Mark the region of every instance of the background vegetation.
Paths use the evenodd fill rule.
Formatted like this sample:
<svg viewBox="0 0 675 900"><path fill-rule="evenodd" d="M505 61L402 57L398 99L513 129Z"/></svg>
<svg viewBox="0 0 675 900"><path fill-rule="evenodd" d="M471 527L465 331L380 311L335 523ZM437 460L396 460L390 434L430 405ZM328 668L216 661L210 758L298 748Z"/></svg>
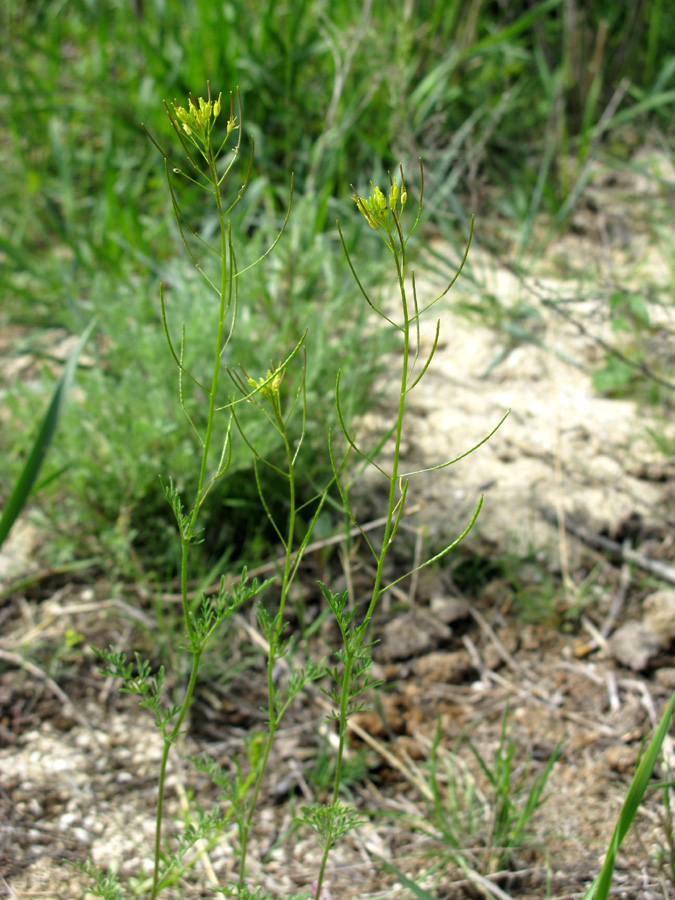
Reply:
<svg viewBox="0 0 675 900"><path fill-rule="evenodd" d="M309 325L309 387L329 421L335 353L350 373L352 413L364 408L382 349L373 345L354 313L353 292L337 241L335 217L352 213L350 190L382 177L389 167L423 156L428 177L428 228L440 229L450 240L466 232L470 212L500 223L482 234L521 267L546 248L532 228L542 216L553 230L565 225L590 174L589 160L602 155L628 164L631 152L653 125L672 149L675 90L675 8L664 0L629 2L561 0L404 0L294 0L254 3L243 0L102 0L21 1L5 5L0 49L2 130L0 134L0 325L16 353L34 362L17 377L2 375L0 506L7 498L33 431L58 374L59 345L98 317L76 403L72 403L47 468L60 474L37 501L51 538L46 552L52 564L90 555L116 575L174 574L173 524L156 476L177 472L181 490L193 476L195 447L187 424L176 415L175 372L161 333L157 282L163 281L174 321L186 319L198 367L201 312L209 297L180 253L160 156L143 131L142 122L163 146L171 129L161 102L203 93L209 79L215 92L240 88L244 105L244 133L257 149L252 184L237 224L254 257L283 219L294 171L295 197L290 227L270 265L253 272L241 290L248 328L231 353L246 366L263 367ZM235 464L228 477L237 479L237 507L230 505L231 481L223 481L206 533L205 566L246 546L251 555L262 535L248 513L245 473ZM200 235L209 236L216 224L188 192L185 204ZM351 216L352 253L374 283L380 260L358 260L360 217ZM323 448L308 448L319 481L327 461ZM500 323L505 314L493 297L483 313Z"/></svg>

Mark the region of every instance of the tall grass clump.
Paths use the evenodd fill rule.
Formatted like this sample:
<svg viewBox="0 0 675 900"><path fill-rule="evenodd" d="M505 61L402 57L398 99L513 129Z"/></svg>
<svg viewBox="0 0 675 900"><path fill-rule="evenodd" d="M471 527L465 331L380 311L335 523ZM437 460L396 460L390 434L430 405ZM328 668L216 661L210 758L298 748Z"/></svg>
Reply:
<svg viewBox="0 0 675 900"><path fill-rule="evenodd" d="M160 310L170 357L177 372L179 405L202 448L196 483L191 496L168 475L163 478L164 492L178 529L184 653L189 661L189 674L174 703L166 704L166 681L177 674L153 669L137 654L132 663L120 649L101 650L107 676L121 679L123 691L137 695L141 706L150 710L163 743L158 780L153 872L145 892L153 900L189 868L199 840L216 838L226 827L233 827L239 859L237 879L221 888L229 896L263 898L262 888L249 883L247 860L275 735L292 701L313 682L318 682L333 706L329 719L337 733L338 745L332 794L327 803L302 808L298 821L313 831L322 849L312 896L320 898L329 854L336 843L362 822L359 811L343 803L340 794L349 717L366 704L366 692L376 684L370 674L373 619L383 594L412 571L387 582L387 561L405 509L410 483L421 471L403 471L400 447L406 430L406 403L431 366L440 335L440 319L430 348L422 349L420 319L448 292L461 271L469 245L455 277L437 297L420 300L406 247L421 218L423 179L417 209L405 227L408 192L402 168L384 191L375 186L367 199L355 193L356 206L367 224L383 242L389 255L398 304L395 313L370 295L360 280L341 227L337 226L348 267L368 310L394 331L401 349L400 372L392 374L397 398L393 422L375 445L390 444L391 462L383 463L360 441L344 401L344 383L360 374L341 367L333 355L337 426L322 436L332 475L317 486L302 456L303 445L316 424L307 389L310 344L304 331L292 347L280 347L275 360L257 359L247 368L231 357L233 337L246 314L239 293L250 266L264 265L283 237L286 220L263 255L243 266L243 249L235 245L231 214L246 193L253 159L252 150L240 188L229 188L241 150L241 106L236 117L231 97L223 137L216 130L228 107L209 93L206 98L166 107L180 146L179 155L162 150L172 204L186 252L212 295L211 315L198 323L211 340L210 367L195 366L185 324L176 325L164 286L160 291ZM257 606L257 623L267 651L267 730L249 735L244 760L231 760L225 768L206 756L193 762L209 775L221 792L221 807L203 815L167 852L165 800L167 764L185 726L206 644L243 606L266 592ZM291 587L330 488L334 485L347 517L360 528L350 497L354 463L374 468L386 488L385 523L380 541L360 529L376 568L367 608L360 610L349 596L321 583L321 590L342 637L333 662L310 658L299 667L292 653L298 638L288 631L287 606ZM222 575L217 591L194 598L188 590L197 544L208 537L203 514L232 463L237 443L251 456L260 513L267 518L284 555L275 578L263 583L248 578L246 567L237 578ZM218 229L208 240L193 230L179 203L177 184L184 180L199 185L216 210ZM109 876L86 864L100 896L112 897L121 889ZM270 469L285 492L284 511L272 506L263 473ZM473 526L483 498L459 536L415 571L446 555ZM274 432L283 451L277 456L265 452L262 434ZM457 460L452 458L431 468L439 471ZM285 681L278 678L280 666L289 672Z"/></svg>

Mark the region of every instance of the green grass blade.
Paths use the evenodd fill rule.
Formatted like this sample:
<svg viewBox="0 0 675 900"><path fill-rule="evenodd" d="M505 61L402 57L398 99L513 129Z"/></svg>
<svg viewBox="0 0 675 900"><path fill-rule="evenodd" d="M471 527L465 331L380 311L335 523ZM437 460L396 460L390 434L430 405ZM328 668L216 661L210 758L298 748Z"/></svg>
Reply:
<svg viewBox="0 0 675 900"><path fill-rule="evenodd" d="M422 888L404 874L392 863L374 854L373 854L379 861L383 867L398 878L404 887L408 888L413 895L420 900L437 900L434 896Z"/></svg>
<svg viewBox="0 0 675 900"><path fill-rule="evenodd" d="M650 94L637 102L633 105L619 112L610 120L608 128L615 128L619 125L626 124L642 114L654 111L661 112L670 115L668 111L675 99L675 90L661 91L655 94Z"/></svg>
<svg viewBox="0 0 675 900"><path fill-rule="evenodd" d="M657 729L644 754L629 788L612 837L605 861L600 873L581 900L608 900L610 888L618 851L635 817L658 759L663 741L668 731L675 706L675 691L668 704Z"/></svg>
<svg viewBox="0 0 675 900"><path fill-rule="evenodd" d="M561 4L562 0L546 0L544 2L534 6L518 18L500 30L478 41L468 49L467 56L470 58L489 47L503 45L523 33L540 18Z"/></svg>
<svg viewBox="0 0 675 900"><path fill-rule="evenodd" d="M0 518L0 546L2 545L17 518L27 501L39 473L57 426L65 401L68 389L72 381L78 362L81 351L93 328L93 320L84 331L68 360L60 377L25 464Z"/></svg>

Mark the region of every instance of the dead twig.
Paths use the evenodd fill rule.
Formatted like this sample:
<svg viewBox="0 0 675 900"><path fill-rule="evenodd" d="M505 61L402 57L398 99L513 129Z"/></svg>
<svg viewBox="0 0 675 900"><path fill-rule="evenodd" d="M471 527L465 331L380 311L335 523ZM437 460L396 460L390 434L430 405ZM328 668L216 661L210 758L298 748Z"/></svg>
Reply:
<svg viewBox="0 0 675 900"><path fill-rule="evenodd" d="M487 898L495 898L495 900L513 900L512 896L484 876L477 872L468 868L463 867L469 881L475 885Z"/></svg>
<svg viewBox="0 0 675 900"><path fill-rule="evenodd" d="M649 572L667 583L675 585L675 567L669 565L658 560L651 559L643 554L621 545L617 542L596 533L584 526L577 524L567 514L564 518L564 527L568 532L595 549L603 552L617 561L632 563L645 571ZM557 514L549 508L543 507L538 510L543 519L553 525L557 525Z"/></svg>
<svg viewBox="0 0 675 900"><path fill-rule="evenodd" d="M506 648L494 630L483 616L474 606L470 606L469 609L470 614L479 626L485 633L506 665L518 675L531 682L536 680L535 676L524 668L521 664L517 662L513 656Z"/></svg>
<svg viewBox="0 0 675 900"><path fill-rule="evenodd" d="M606 639L611 635L620 616L627 594L631 579L631 574L630 565L625 557L627 552L632 552L632 548L629 537L623 541L622 552L624 556L624 561L621 570L621 575L619 587L615 593L607 617L600 630L602 637Z"/></svg>
<svg viewBox="0 0 675 900"><path fill-rule="evenodd" d="M30 661L23 658L19 654L4 650L0 650L0 659L10 664L23 669L43 682L55 697L62 702L65 710L69 713L84 727L93 732L93 728L89 722L77 709L71 700L59 686L45 671L35 664Z"/></svg>

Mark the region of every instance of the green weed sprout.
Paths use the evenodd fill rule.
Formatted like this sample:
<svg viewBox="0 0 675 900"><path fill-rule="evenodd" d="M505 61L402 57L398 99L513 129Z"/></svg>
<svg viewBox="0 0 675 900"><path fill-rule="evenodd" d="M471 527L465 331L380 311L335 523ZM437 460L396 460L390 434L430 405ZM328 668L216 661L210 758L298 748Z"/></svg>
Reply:
<svg viewBox="0 0 675 900"><path fill-rule="evenodd" d="M314 899L319 900L329 853L336 841L361 822L357 812L340 801L339 796L348 720L351 715L365 707L364 693L379 683L370 677L372 642L369 637L371 622L380 597L395 584L443 557L461 541L473 526L482 504L482 495L469 523L459 536L436 555L388 584L384 584L385 563L401 521L411 478L424 472L441 470L468 455L488 440L504 420L505 416L485 438L459 456L427 468L406 472L401 471L401 447L408 396L420 383L432 362L440 337L440 319L436 323L435 337L426 359L421 359L420 321L422 316L447 294L461 273L468 254L473 228L473 220L464 256L454 276L441 293L421 306L418 299L414 271L408 273L407 244L419 223L423 207L424 171L420 160L420 194L416 215L408 231L404 234L402 217L409 196L401 166L399 184L396 176L390 176L386 193L371 183L372 193L366 200L354 190L355 205L390 250L400 304L399 318L391 318L369 297L351 261L339 222L338 229L346 259L365 301L380 318L399 333L402 349L402 356L396 415L388 434L393 435L393 459L389 470L379 464L373 455L360 447L344 419L340 401L341 372L337 375L335 393L338 421L349 452L353 453L382 476L389 491L383 537L378 547L362 528L361 534L377 566L369 604L364 616L358 620L356 608L348 604L348 593L337 594L324 584L319 585L338 623L343 647L336 652L337 664L329 670L334 686L324 691L333 703L339 738L332 797L328 804L303 808L300 820L314 831L323 849L321 864ZM344 461L336 457L332 431L329 435L329 450L336 485L347 515L358 529L359 524L351 505L342 472ZM383 445L386 435L377 445Z"/></svg>
<svg viewBox="0 0 675 900"><path fill-rule="evenodd" d="M448 797L442 798L438 775L438 762L440 739L440 722L433 742L430 763L430 784L433 801L432 821L440 833L441 839L464 870L470 872L470 856L483 857L479 869L482 875L490 874L508 865L515 849L527 844L530 838L527 827L534 813L545 800L543 793L549 777L561 751L562 740L557 744L543 769L526 785L529 773L527 765L518 780L514 776L514 759L516 747L507 732L509 710L508 705L503 716L499 743L492 763L485 759L470 740L469 746L490 787L486 805L479 803L473 780L468 775L462 781L452 759L447 762ZM482 852L469 850L471 838L479 837L483 845Z"/></svg>
<svg viewBox="0 0 675 900"><path fill-rule="evenodd" d="M443 778L439 777L441 758L441 722L438 722L429 757L428 777L424 783L424 797L428 805L428 813L417 827L439 845L440 867L444 867L447 860L452 860L472 883L488 896L493 896L487 876L508 866L516 849L528 845L532 839L527 828L533 815L546 799L543 795L549 777L561 750L562 740L557 744L543 769L530 780L528 764L518 779L514 777L514 760L516 747L507 731L509 710L507 706L503 716L499 743L493 761L488 761L469 740L469 746L489 784L486 794L478 789L476 781L458 755L443 754ZM384 867L393 873L421 900L433 900L433 896L403 874L394 863L382 860Z"/></svg>

